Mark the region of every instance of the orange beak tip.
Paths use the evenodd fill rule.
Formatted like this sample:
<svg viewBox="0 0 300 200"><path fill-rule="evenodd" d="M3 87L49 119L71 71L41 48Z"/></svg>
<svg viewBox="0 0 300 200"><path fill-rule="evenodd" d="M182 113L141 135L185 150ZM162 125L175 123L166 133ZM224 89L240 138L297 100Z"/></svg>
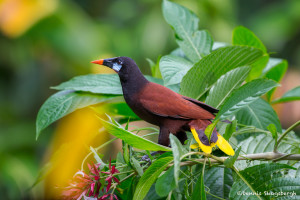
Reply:
<svg viewBox="0 0 300 200"><path fill-rule="evenodd" d="M91 63L96 64L102 65L103 64L103 60L102 59L100 60L91 61Z"/></svg>

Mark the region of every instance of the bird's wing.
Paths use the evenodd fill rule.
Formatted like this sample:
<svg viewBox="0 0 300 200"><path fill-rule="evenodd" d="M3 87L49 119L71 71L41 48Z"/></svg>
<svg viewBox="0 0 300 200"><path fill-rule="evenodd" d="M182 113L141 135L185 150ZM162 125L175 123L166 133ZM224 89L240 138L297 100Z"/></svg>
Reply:
<svg viewBox="0 0 300 200"><path fill-rule="evenodd" d="M140 102L144 108L155 115L173 118L184 119L213 119L215 116L211 112L211 106L209 109L201 104L199 106L197 103L191 102L191 99L186 99L188 98L178 94L167 88L158 84L150 82L145 87L139 94L139 98Z"/></svg>
<svg viewBox="0 0 300 200"><path fill-rule="evenodd" d="M202 102L191 98L190 97L182 96L183 98L195 104L208 111L211 113L218 113L219 111L219 110Z"/></svg>

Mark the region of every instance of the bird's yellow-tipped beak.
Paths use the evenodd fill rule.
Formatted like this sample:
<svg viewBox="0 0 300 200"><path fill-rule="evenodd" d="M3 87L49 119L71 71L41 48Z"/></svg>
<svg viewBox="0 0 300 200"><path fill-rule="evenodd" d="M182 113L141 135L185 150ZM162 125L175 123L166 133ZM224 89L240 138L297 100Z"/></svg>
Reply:
<svg viewBox="0 0 300 200"><path fill-rule="evenodd" d="M100 60L91 61L91 63L102 65L103 65L104 59L100 59Z"/></svg>

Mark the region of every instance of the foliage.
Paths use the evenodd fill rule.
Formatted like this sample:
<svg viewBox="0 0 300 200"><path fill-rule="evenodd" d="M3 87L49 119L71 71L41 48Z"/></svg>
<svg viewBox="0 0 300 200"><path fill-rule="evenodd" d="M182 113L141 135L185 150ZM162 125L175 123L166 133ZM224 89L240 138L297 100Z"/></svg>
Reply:
<svg viewBox="0 0 300 200"><path fill-rule="evenodd" d="M286 198L286 193L300 195L299 178L287 177L283 170L295 170L289 162L281 163L266 161L255 161L261 159L261 154L266 155L263 159L276 161L291 158L290 153L299 152L297 148L298 140L291 144L283 140L286 136L299 122L283 133L278 117L272 107L271 103L280 103L299 99L299 87L292 90L277 100L272 100L272 95L286 71L287 62L280 59L271 58L267 52L266 48L253 32L244 27L238 27L233 32L233 40L232 45L212 50L213 39L207 30L198 30L199 19L196 15L186 8L174 3L164 0L162 5L164 17L175 33L175 39L179 47L176 51L181 53L173 53L162 57L159 62L159 69L153 62L152 72L155 77L162 76L162 80L152 77L151 80L172 88L180 88L180 93L187 96L204 101L208 104L216 107L220 110L211 130L207 129L205 133L210 134L216 124L220 132L233 145L237 145L235 156L224 158L220 151L214 151L212 155L191 150L190 145L194 142L190 133L185 145L181 144L175 136L170 135L172 149L158 145L133 132L128 131L128 123L125 128L115 120L129 120L130 116L125 113L121 115L115 115L115 119L108 116L108 120L99 119L108 132L123 141L123 153L119 153L116 162L116 167L120 173L116 174L120 183L110 187L106 193L115 194L121 199L192 199L249 199L273 199L277 193L277 198ZM61 91L49 98L40 109L37 120L37 138L43 129L55 121L77 109L103 102L100 106L110 105L115 107L119 104L110 104L122 94L118 77L114 75L87 75L74 78L53 88ZM160 155L151 156L148 151L170 151ZM153 164L149 165L144 159L146 154ZM247 158L247 154L256 154L260 156ZM268 157L266 153L271 153L272 157ZM91 190L99 189L95 185ZM144 151L136 151L134 147ZM277 192L283 191L285 196ZM299 153L295 157L299 160ZM229 125L223 122L230 121Z"/></svg>

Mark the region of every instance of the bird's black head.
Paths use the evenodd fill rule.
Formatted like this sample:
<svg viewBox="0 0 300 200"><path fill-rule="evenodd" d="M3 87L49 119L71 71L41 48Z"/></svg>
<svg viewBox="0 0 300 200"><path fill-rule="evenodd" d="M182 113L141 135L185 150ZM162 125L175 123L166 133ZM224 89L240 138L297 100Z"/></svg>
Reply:
<svg viewBox="0 0 300 200"><path fill-rule="evenodd" d="M103 65L108 67L112 69L116 72L119 73L120 71L129 73L131 70L131 68L138 68L135 62L131 58L127 57L116 57L112 58L104 59L93 61L91 62L93 63Z"/></svg>

